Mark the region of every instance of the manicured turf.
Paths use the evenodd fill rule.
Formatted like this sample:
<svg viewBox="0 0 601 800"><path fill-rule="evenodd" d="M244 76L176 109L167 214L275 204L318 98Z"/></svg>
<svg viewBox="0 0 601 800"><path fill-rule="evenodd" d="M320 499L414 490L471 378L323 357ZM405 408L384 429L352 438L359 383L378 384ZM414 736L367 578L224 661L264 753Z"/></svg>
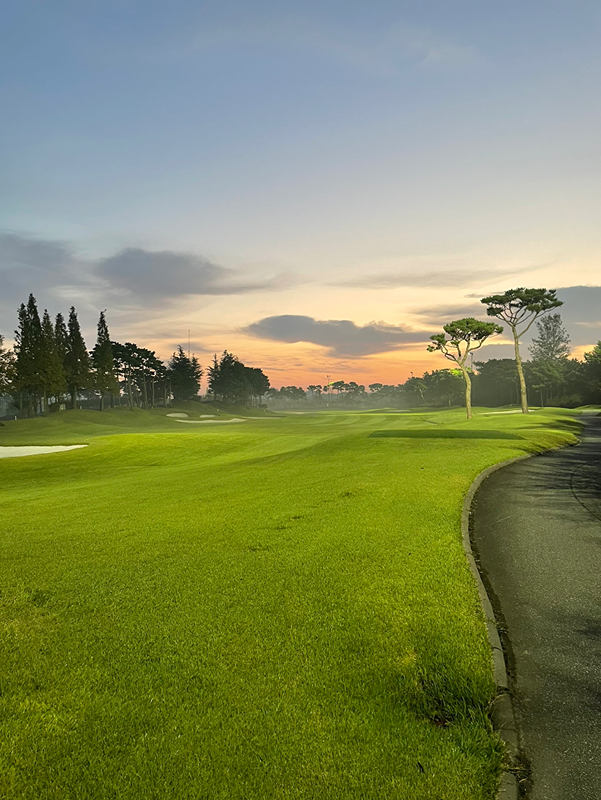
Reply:
<svg viewBox="0 0 601 800"><path fill-rule="evenodd" d="M0 430L0 445L89 443L89 447L59 454L0 460L0 575L2 619L0 641L0 796L21 800L188 799L331 799L473 800L494 797L502 750L488 723L487 710L495 690L479 601L461 548L460 515L463 495L478 472L502 459L575 440L580 425L569 411L490 416L480 413L468 424L460 411L429 413L333 413L253 420L231 425L183 425L156 411L69 412L44 419L6 423Z"/></svg>

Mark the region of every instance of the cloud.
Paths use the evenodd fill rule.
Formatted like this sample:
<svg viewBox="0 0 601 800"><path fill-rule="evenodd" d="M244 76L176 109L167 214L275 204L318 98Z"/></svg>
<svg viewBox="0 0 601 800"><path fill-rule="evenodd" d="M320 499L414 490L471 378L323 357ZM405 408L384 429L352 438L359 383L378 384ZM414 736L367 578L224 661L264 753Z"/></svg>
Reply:
<svg viewBox="0 0 601 800"><path fill-rule="evenodd" d="M404 273L391 273L367 274L333 284L338 286L379 289L384 289L401 287L436 288L460 287L476 283L487 284L492 280L517 274L519 270L482 270L478 271L466 270L449 270L444 272L439 271L408 274Z"/></svg>
<svg viewBox="0 0 601 800"><path fill-rule="evenodd" d="M97 274L110 285L146 299L171 299L188 295L227 295L240 294L260 290L268 290L283 287L287 283L283 277L260 282L236 282L237 273L233 270L217 265L199 255L169 251L150 251L139 248L127 248L116 254L100 261L97 267Z"/></svg>
<svg viewBox="0 0 601 800"><path fill-rule="evenodd" d="M80 257L70 242L46 240L14 233L2 233L0 237L0 310L4 327L9 314L12 328L16 308L33 292L42 307L64 307L72 304L92 310L108 307L117 312L122 308L135 315L136 310L145 310L152 305L164 307L166 303L192 295L212 296L241 294L249 292L277 290L291 285L292 280L285 276L259 281L243 280L237 271L220 266L199 255L170 251L151 251L139 248L128 248L106 258L95 260Z"/></svg>
<svg viewBox="0 0 601 800"><path fill-rule="evenodd" d="M572 286L557 289L557 297L565 303L553 313L560 313L564 325L568 330L574 348L584 345L590 345L593 340L601 339L601 322L598 317L601 306L601 286ZM422 318L422 324L435 326L438 330L446 322L468 316L473 316L480 319L488 319L485 306L479 301L480 295L474 296L472 303L469 295L465 304L439 305L415 310L414 313ZM532 336L536 336L536 327L532 327L524 339L524 345L530 343ZM496 344L496 340L488 344L489 348L504 348L505 344ZM510 335L509 329L505 325L505 336Z"/></svg>
<svg viewBox="0 0 601 800"><path fill-rule="evenodd" d="M320 54L333 61L345 64L369 74L386 77L398 74L406 64L419 68L442 66L457 68L478 64L483 58L472 45L457 42L429 27L403 24L391 25L374 35L364 32L358 36L356 31L306 18L300 13L260 19L254 10L247 18L232 24L229 20L199 26L192 24L156 43L131 46L119 50L113 41L103 57L140 63L153 63L167 61L189 61L205 54L221 50L254 47L264 52L270 48L287 54L293 49Z"/></svg>
<svg viewBox="0 0 601 800"><path fill-rule="evenodd" d="M295 315L278 315L264 318L244 328L243 332L258 338L289 343L305 342L319 345L328 349L328 355L336 357L358 357L400 349L404 345L416 342L427 342L428 334L423 332L405 331L401 327L380 322L371 322L361 327L349 320L317 320L309 316Z"/></svg>
<svg viewBox="0 0 601 800"><path fill-rule="evenodd" d="M571 337L573 347L588 345L601 339L601 323L600 319L601 299L601 286L573 286L557 289L557 297L565 303L556 311L561 314L562 320Z"/></svg>
<svg viewBox="0 0 601 800"><path fill-rule="evenodd" d="M77 258L68 242L51 241L9 233L0 234L0 280L2 287L0 298L0 309L13 312L22 302L26 302L30 293L42 293L45 298L63 298L71 293L77 294L77 289L90 288L94 283L88 263Z"/></svg>
<svg viewBox="0 0 601 800"><path fill-rule="evenodd" d="M455 67L470 66L481 59L473 47L458 44L428 28L403 25L397 25L389 28L380 38L373 41L359 40L345 36L343 32L329 33L325 31L298 28L289 34L297 43L321 52L337 60L346 62L367 72L382 75L392 75L398 72L403 62L410 62L422 67L430 65L446 65Z"/></svg>
<svg viewBox="0 0 601 800"><path fill-rule="evenodd" d="M486 309L480 302L474 301L461 304L446 304L427 307L427 308L416 309L413 313L423 318L428 324L440 329L442 325L453 320L469 317L474 317L482 319L486 319Z"/></svg>

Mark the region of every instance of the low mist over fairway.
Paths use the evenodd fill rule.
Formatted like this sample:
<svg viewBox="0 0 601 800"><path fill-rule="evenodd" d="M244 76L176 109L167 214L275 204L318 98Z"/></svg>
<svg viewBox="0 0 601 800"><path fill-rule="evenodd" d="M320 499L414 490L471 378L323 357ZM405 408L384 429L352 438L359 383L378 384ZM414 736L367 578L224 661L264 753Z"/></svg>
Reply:
<svg viewBox="0 0 601 800"><path fill-rule="evenodd" d="M119 798L393 798L408 800L484 800L493 796L501 763L501 747L486 715L495 690L482 612L461 545L460 518L463 497L476 473L502 459L574 441L579 428L575 412L549 410L522 415L490 415L477 408L470 427L462 411L403 413L330 413L263 419L257 414L236 425L183 425L166 413L185 413L199 421L207 406L192 405L160 410L77 411L5 424L0 430L0 446L88 444L83 450L0 461L2 536L0 540L2 707L0 746L0 793L4 798L93 800Z"/></svg>

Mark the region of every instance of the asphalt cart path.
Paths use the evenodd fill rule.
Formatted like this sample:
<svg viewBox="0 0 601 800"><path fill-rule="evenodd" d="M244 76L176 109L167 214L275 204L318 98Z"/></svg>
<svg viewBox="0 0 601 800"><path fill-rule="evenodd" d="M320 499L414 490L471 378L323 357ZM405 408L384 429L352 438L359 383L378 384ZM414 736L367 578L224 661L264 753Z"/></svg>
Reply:
<svg viewBox="0 0 601 800"><path fill-rule="evenodd" d="M601 416L586 415L582 444L514 463L492 474L478 490L473 507L472 532L475 553L502 629L523 751L530 778L523 783L531 800L601 800Z"/></svg>

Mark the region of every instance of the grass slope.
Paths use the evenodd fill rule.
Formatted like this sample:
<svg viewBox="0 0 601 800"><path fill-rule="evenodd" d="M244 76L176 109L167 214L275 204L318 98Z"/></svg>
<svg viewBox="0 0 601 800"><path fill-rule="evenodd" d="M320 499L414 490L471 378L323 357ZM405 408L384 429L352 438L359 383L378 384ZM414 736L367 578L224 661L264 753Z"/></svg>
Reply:
<svg viewBox="0 0 601 800"><path fill-rule="evenodd" d="M553 410L529 415L487 416L479 412L469 425L459 412L396 414L329 414L248 421L234 425L179 425L162 412L79 412L5 424L0 430L0 445L89 443L89 448L60 454L0 460L0 611L0 796L25 800L95 800L133 798L285 799L394 798L405 800L480 800L494 795L502 754L486 715L494 688L481 610L461 546L460 517L463 496L477 472L502 459L573 441L579 426L571 413Z"/></svg>

